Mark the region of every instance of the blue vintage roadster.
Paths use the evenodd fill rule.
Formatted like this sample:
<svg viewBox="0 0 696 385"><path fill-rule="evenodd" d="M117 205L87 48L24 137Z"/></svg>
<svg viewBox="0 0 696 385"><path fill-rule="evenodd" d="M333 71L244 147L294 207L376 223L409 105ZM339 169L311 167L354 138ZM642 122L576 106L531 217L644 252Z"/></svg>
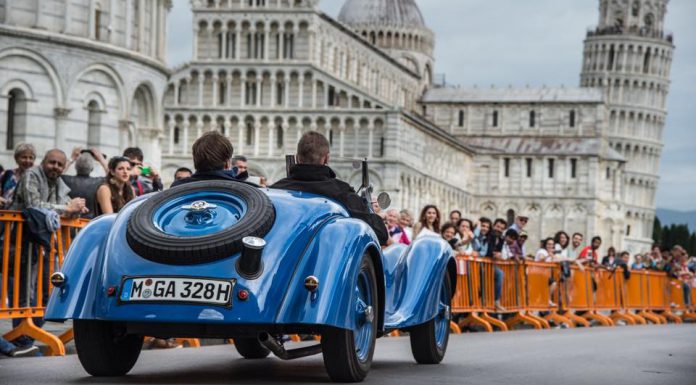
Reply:
<svg viewBox="0 0 696 385"><path fill-rule="evenodd" d="M373 231L365 222L349 217L345 208L328 198L301 192L267 189L239 182L217 181L190 183L133 201L118 214L99 217L83 230L72 245L62 269L51 277L54 289L44 318L53 321L73 320L77 353L85 370L93 376L118 376L127 374L137 361L144 337L233 338L238 352L247 359L263 359L271 353L284 360L322 353L329 377L334 381L353 382L364 380L371 366L376 339L395 329L408 330L414 359L421 364L438 364L445 355L449 336L450 307L457 270L449 244L436 237L417 239L411 246L395 245L382 251ZM320 344L286 350L284 334L320 334ZM364 198L369 199L370 187L363 182Z"/></svg>

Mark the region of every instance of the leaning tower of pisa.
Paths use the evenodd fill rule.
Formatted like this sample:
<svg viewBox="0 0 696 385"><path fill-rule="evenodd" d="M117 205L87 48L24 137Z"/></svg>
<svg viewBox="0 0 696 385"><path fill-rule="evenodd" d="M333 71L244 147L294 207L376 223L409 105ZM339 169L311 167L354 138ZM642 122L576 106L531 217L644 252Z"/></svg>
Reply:
<svg viewBox="0 0 696 385"><path fill-rule="evenodd" d="M625 246L629 251L643 250L650 246L655 215L655 195L659 178L659 166L663 143L663 132L667 113L666 102L670 80L670 71L674 48L673 36L664 30L664 22L669 0L600 0L600 16L597 28L588 32L584 47L584 58L580 85L587 87L600 87L604 89L607 103L609 120L606 135L612 147L622 154L625 160L623 200L626 226L624 230ZM611 178L612 170L606 170L606 178Z"/></svg>

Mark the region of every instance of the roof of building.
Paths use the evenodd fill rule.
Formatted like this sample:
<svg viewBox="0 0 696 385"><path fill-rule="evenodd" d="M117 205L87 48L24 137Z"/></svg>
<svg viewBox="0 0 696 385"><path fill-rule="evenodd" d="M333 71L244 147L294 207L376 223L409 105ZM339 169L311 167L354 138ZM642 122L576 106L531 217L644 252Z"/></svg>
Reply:
<svg viewBox="0 0 696 385"><path fill-rule="evenodd" d="M475 137L463 139L464 143L477 151L510 154L526 154L538 156L552 155L573 156L598 156L605 160L618 161L625 161L625 158L608 146L603 145L601 137Z"/></svg>
<svg viewBox="0 0 696 385"><path fill-rule="evenodd" d="M599 103L603 102L603 93L601 89L597 88L567 88L563 87L551 88L490 88L486 89L472 88L463 88L444 87L440 88L433 88L428 91L422 100L427 103L533 103L544 102L567 103L576 103L580 102Z"/></svg>
<svg viewBox="0 0 696 385"><path fill-rule="evenodd" d="M425 28L426 26L422 15L418 6L414 0L347 0L339 13L338 20L349 25L361 25L370 24L384 26L415 28Z"/></svg>

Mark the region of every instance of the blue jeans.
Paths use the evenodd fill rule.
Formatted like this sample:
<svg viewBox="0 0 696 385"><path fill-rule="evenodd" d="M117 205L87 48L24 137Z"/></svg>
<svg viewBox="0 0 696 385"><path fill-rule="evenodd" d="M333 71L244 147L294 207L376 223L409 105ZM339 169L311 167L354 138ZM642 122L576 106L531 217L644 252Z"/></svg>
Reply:
<svg viewBox="0 0 696 385"><path fill-rule="evenodd" d="M686 283L682 283L682 287L684 300L684 303L687 307L691 305L691 291L689 285Z"/></svg>
<svg viewBox="0 0 696 385"><path fill-rule="evenodd" d="M9 355L11 351L15 349L15 345L5 339L1 337L0 338L0 353L2 353L6 355Z"/></svg>
<svg viewBox="0 0 696 385"><path fill-rule="evenodd" d="M502 290L504 275L504 274L501 268L495 267L494 272L494 297L495 301L496 301L500 300L502 292Z"/></svg>

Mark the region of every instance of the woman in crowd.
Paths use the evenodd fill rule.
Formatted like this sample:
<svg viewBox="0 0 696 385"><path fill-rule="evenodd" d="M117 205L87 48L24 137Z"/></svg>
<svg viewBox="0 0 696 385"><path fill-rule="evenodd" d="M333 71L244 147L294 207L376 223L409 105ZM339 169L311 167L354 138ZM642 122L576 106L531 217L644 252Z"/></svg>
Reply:
<svg viewBox="0 0 696 385"><path fill-rule="evenodd" d="M640 254L636 254L634 258L635 260L633 264L631 266L631 270L642 270L645 268L643 263L643 259L641 255Z"/></svg>
<svg viewBox="0 0 696 385"><path fill-rule="evenodd" d="M25 171L34 166L36 155L35 149L33 145L26 143L20 143L15 149L14 154L14 158L17 164L17 168L13 169L9 169L4 172L0 178L0 209L9 209L14 199L14 193L20 179L24 175Z"/></svg>
<svg viewBox="0 0 696 385"><path fill-rule="evenodd" d="M97 194L97 215L106 214L117 213L130 201L135 198L135 193L130 183L131 163L129 159L124 157L115 157L110 160L108 165L109 171L103 184L98 187Z"/></svg>
<svg viewBox="0 0 696 385"><path fill-rule="evenodd" d="M440 218L441 218L439 209L433 205L426 205L422 210L419 218L419 222L415 224L413 231L413 239L424 236L439 236L440 226Z"/></svg>
<svg viewBox="0 0 696 385"><path fill-rule="evenodd" d="M555 248L554 253L559 257L564 258L568 258L568 250L570 243L570 238L567 233L563 231L560 231L554 235Z"/></svg>
<svg viewBox="0 0 696 385"><path fill-rule="evenodd" d="M457 230L459 234L459 240L456 245L456 250L461 253L473 253L473 241L474 237L473 228L473 224L471 220L463 218L458 221L457 226Z"/></svg>
<svg viewBox="0 0 696 385"><path fill-rule="evenodd" d="M443 239L444 239L449 243L453 250L456 250L456 245L458 241L455 237L456 231L456 227L451 223L445 223L440 230Z"/></svg>
<svg viewBox="0 0 696 385"><path fill-rule="evenodd" d="M556 248L556 242L554 238L547 238L541 242L541 247L536 253L534 261L537 262L554 262L559 259L555 256ZM557 287L557 283L552 274L549 278L548 282L549 288L549 305L555 308L556 304L553 302L552 298L556 292Z"/></svg>

